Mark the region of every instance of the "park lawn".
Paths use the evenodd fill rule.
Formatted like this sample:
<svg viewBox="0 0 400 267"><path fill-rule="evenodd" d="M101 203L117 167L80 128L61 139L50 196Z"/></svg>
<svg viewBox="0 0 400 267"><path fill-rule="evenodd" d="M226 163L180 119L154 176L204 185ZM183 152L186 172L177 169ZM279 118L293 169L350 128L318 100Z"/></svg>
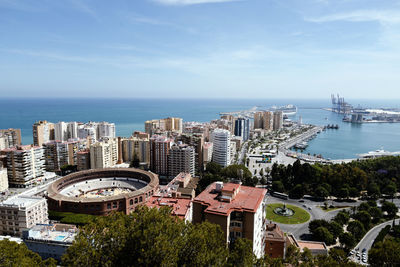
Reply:
<svg viewBox="0 0 400 267"><path fill-rule="evenodd" d="M307 222L310 218L310 214L305 210L299 207L293 205L287 204L286 203L286 207L291 209L295 212L293 216L288 217L282 216L279 215L274 213L274 209L278 207L282 207L284 205L281 203L274 203L267 205L267 214L266 216L267 220L270 220L274 222L286 224L299 224Z"/></svg>
<svg viewBox="0 0 400 267"><path fill-rule="evenodd" d="M334 211L335 210L348 208L351 206L341 206L325 209L325 207L323 206L318 206L319 208L326 212Z"/></svg>

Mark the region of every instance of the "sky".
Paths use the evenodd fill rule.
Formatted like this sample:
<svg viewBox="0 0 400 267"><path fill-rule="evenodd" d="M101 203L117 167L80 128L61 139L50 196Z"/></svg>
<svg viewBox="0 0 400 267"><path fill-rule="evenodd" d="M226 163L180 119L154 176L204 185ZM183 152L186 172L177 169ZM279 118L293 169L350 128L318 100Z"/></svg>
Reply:
<svg viewBox="0 0 400 267"><path fill-rule="evenodd" d="M400 99L400 1L389 0L116 0L0 0L0 97L45 97L194 98L329 98L331 93L339 93L347 98L388 99Z"/></svg>

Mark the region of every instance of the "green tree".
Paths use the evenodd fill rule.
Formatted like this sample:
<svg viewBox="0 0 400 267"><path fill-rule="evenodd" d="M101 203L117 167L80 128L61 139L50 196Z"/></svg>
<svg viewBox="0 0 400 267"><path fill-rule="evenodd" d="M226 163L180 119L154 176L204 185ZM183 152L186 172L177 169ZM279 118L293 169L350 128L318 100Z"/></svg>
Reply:
<svg viewBox="0 0 400 267"><path fill-rule="evenodd" d="M365 229L369 229L370 227L371 220L371 216L368 212L363 210L359 212L354 215L354 218L359 221L363 224Z"/></svg>
<svg viewBox="0 0 400 267"><path fill-rule="evenodd" d="M221 172L222 168L222 166L214 162L211 162L207 163L206 167L206 171L212 174L219 174Z"/></svg>
<svg viewBox="0 0 400 267"><path fill-rule="evenodd" d="M356 220L354 221L352 221L348 224L347 229L356 239L356 240L360 240L363 236L365 234L365 230L364 226L360 221Z"/></svg>
<svg viewBox="0 0 400 267"><path fill-rule="evenodd" d="M400 244L397 242L393 240L386 240L383 242L379 242L373 247L375 248L370 249L368 255L369 262L371 266L381 267L382 266L399 266L400 264Z"/></svg>
<svg viewBox="0 0 400 267"><path fill-rule="evenodd" d="M360 211L364 211L369 212L369 211L371 207L367 202L363 202L358 206L357 210Z"/></svg>
<svg viewBox="0 0 400 267"><path fill-rule="evenodd" d="M320 226L322 227L318 227L313 233L313 236L316 240L325 242L327 245L331 245L335 243L334 237L327 228Z"/></svg>
<svg viewBox="0 0 400 267"><path fill-rule="evenodd" d="M134 153L134 157L133 157L132 161L131 161L129 166L135 168L139 168L140 166L140 160L137 154L138 153Z"/></svg>
<svg viewBox="0 0 400 267"><path fill-rule="evenodd" d="M339 235L339 241L344 248L348 250L352 249L355 246L356 242L355 238L354 237L351 233L346 232Z"/></svg>
<svg viewBox="0 0 400 267"><path fill-rule="evenodd" d="M325 199L326 198L329 196L329 192L328 191L325 187L321 186L318 186L315 190L315 191L314 195L319 198Z"/></svg>
<svg viewBox="0 0 400 267"><path fill-rule="evenodd" d="M398 208L397 207L394 203L385 201L382 205L382 211L386 211L390 219L395 217L397 212L398 212Z"/></svg>
<svg viewBox="0 0 400 267"><path fill-rule="evenodd" d="M228 258L228 266L252 266L256 260L254 255L253 252L252 243L249 239L241 238L237 238L233 243L233 245ZM200 265L191 264L187 265L195 266L199 266Z"/></svg>
<svg viewBox="0 0 400 267"><path fill-rule="evenodd" d="M304 190L302 185L298 184L291 190L290 189L289 196L289 197L295 199L299 199L303 197L304 195Z"/></svg>
<svg viewBox="0 0 400 267"><path fill-rule="evenodd" d="M375 223L379 222L379 221L382 217L383 216L382 211L380 208L376 207L371 207L369 212L370 214L373 218L372 222L373 221Z"/></svg>
<svg viewBox="0 0 400 267"><path fill-rule="evenodd" d="M395 183L391 182L388 185L387 184L383 190L383 193L389 196L393 199L396 192L397 192L397 188Z"/></svg>
<svg viewBox="0 0 400 267"><path fill-rule="evenodd" d="M345 187L344 187L340 189L338 196L343 199L348 199L349 195L349 189Z"/></svg>
<svg viewBox="0 0 400 267"><path fill-rule="evenodd" d="M376 183L370 183L367 188L367 192L369 196L375 199L379 198L381 195L379 187Z"/></svg>
<svg viewBox="0 0 400 267"><path fill-rule="evenodd" d="M274 181L272 184L272 190L277 192L281 192L281 193L285 192L285 189L283 183L280 181Z"/></svg>
<svg viewBox="0 0 400 267"><path fill-rule="evenodd" d="M56 261L50 257L48 260L43 261L41 257L37 254L28 249L24 243L20 244L6 239L0 241L0 266L10 266L14 267L25 266L56 266Z"/></svg>
<svg viewBox="0 0 400 267"><path fill-rule="evenodd" d="M344 225L348 223L350 218L349 214L345 211L341 211L333 218L335 219L332 219L338 223L343 226Z"/></svg>
<svg viewBox="0 0 400 267"><path fill-rule="evenodd" d="M334 221L331 221L328 229L335 239L343 232L343 227L341 225Z"/></svg>

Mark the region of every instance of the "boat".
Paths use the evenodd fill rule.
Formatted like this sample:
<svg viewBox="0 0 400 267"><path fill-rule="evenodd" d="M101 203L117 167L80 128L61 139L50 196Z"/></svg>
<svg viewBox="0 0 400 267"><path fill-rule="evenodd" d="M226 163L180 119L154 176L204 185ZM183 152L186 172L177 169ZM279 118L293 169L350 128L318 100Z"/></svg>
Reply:
<svg viewBox="0 0 400 267"><path fill-rule="evenodd" d="M386 151L382 149L378 149L378 150L367 152L369 153L356 154L361 158L366 158L364 159L370 158L374 158L388 156L400 156L400 151L398 152L392 152Z"/></svg>
<svg viewBox="0 0 400 267"><path fill-rule="evenodd" d="M297 107L294 105L291 104L287 105L279 107L274 106L270 108L274 111L282 111L283 115L291 116L296 114L297 112Z"/></svg>

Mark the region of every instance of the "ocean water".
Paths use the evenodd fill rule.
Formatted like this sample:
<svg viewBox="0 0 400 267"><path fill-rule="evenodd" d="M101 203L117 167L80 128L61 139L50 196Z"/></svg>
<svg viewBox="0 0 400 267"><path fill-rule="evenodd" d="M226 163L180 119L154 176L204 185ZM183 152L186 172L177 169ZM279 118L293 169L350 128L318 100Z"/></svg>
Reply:
<svg viewBox="0 0 400 267"><path fill-rule="evenodd" d="M172 116L181 117L186 121L195 121L206 122L219 117L219 113L250 109L255 106L266 108L275 105L279 106L289 104L293 104L299 107L298 113L290 119L298 120L300 115L304 123L309 123L319 125L336 124L340 125L340 130L328 130L320 134L313 140L309 142L309 147L304 152L314 154L321 154L326 158L336 159L345 158L354 158L358 154L382 148L391 151L400 151L400 123L390 124L389 123L356 125L342 122L342 116L322 109L330 106L330 99L310 100L288 99L158 99L37 99L21 98L17 99L0 99L0 129L9 128L21 128L23 145L32 143L32 124L39 120L46 120L51 122L66 121L107 121L116 123L116 131L118 136L130 136L134 130L144 130L144 121L151 119L162 118ZM347 100L354 105L360 104L367 107L400 107L400 101L392 100L383 101L357 100Z"/></svg>

